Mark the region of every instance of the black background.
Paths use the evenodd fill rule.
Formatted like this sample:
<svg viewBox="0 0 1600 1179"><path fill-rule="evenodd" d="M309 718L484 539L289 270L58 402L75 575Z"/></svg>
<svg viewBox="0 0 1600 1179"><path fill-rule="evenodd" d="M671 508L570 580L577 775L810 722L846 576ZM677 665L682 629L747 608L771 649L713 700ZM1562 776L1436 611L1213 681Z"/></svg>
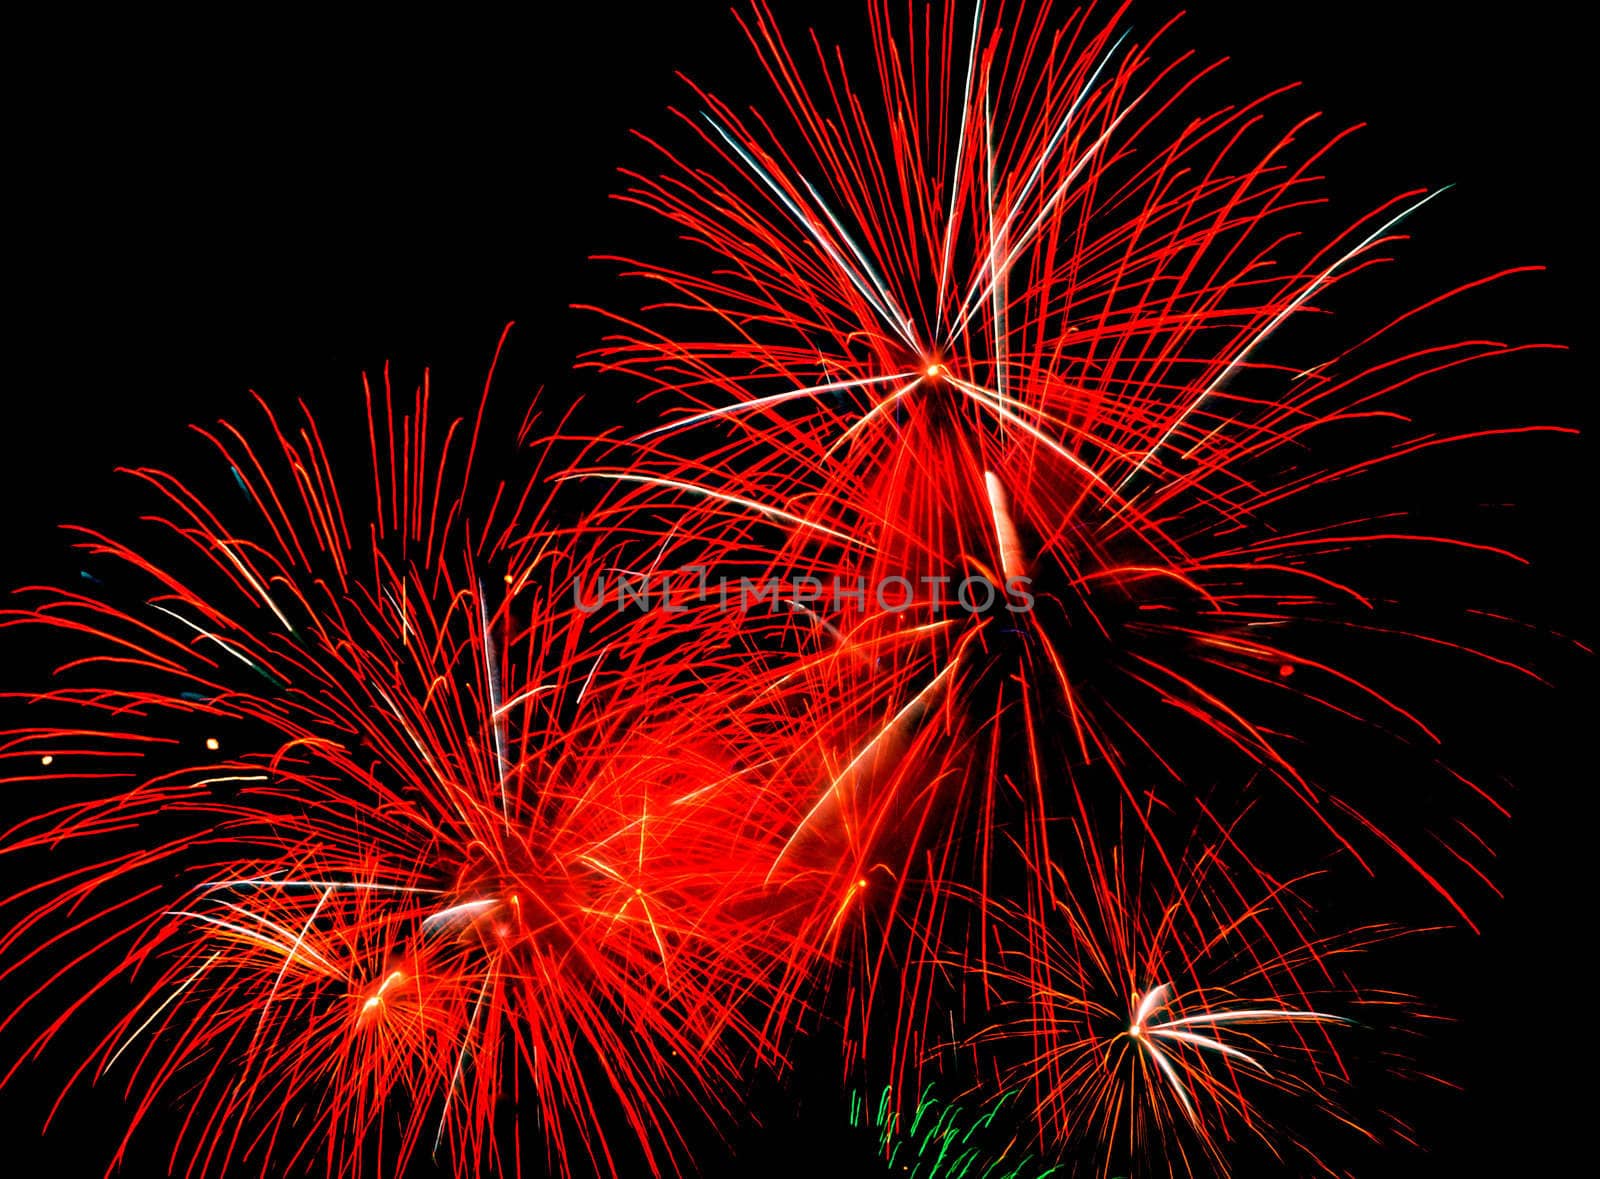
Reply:
<svg viewBox="0 0 1600 1179"><path fill-rule="evenodd" d="M404 387L428 364L442 396L473 397L502 324L516 320L501 386L568 398L586 387L570 362L601 330L570 304L615 301L612 271L586 258L661 240L665 230L610 200L617 165L650 162L628 131L669 132L668 105L686 100L678 69L736 100L766 101L732 19L719 3L623 6L594 0L558 12L537 5L514 17L339 20L262 11L183 20L144 12L13 29L5 55L11 89L6 134L8 341L0 374L0 555L6 587L73 575L59 522L117 525L122 484L112 468L188 455L183 426L222 415L247 418L250 388L283 405L302 395L325 417L358 412L359 374L390 360ZM1550 274L1500 295L1488 320L1507 337L1575 344L1567 361L1535 364L1508 379L1461 377L1462 421L1588 423L1589 242L1580 220L1592 141L1579 101L1578 31L1553 6L1519 3L1482 20L1463 5L1233 3L1203 6L1186 19L1174 42L1231 58L1222 92L1237 98L1292 80L1306 83L1289 107L1371 126L1335 158L1333 191L1351 211L1382 192L1454 182L1405 260L1434 289L1512 264L1545 263ZM1593 1142L1583 1111L1590 917L1584 858L1593 775L1586 759L1588 665L1549 643L1528 652L1557 689L1490 708L1517 818L1498 841L1504 902L1479 906L1485 932L1446 939L1430 950L1429 1003L1457 1021L1436 1033L1440 1068L1461 1090L1418 1085L1406 1106L1427 1148L1374 1159L1366 1173L1416 1176L1532 1172L1565 1147ZM1521 618L1587 636L1590 450L1582 441L1496 453L1494 487L1518 502L1517 545L1535 564L1509 592ZM819 1091L795 1089L766 1104L767 1129L736 1132L737 1161L707 1156L709 1174L875 1173L865 1144L840 1133L826 1070ZM37 1173L97 1175L120 1128L115 1099L94 1096L42 1144ZM66 1042L0 1096L6 1150L32 1151L43 1102L78 1059ZM791 32L811 21L861 52L866 30L853 5L780 4ZM49 652L11 635L0 650L6 689L43 684ZM129 1173L160 1173L159 1149L138 1156ZM0 798L8 821L38 800ZM1155 23L1167 10L1150 4L1134 18Z"/></svg>

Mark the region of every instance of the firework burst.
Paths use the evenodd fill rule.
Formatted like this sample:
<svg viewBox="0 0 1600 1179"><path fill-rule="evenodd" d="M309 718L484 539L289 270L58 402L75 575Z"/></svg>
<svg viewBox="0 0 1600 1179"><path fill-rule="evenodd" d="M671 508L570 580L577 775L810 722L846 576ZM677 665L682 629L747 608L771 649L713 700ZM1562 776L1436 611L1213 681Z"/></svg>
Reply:
<svg viewBox="0 0 1600 1179"><path fill-rule="evenodd" d="M611 520L663 520L663 567L697 566L776 586L766 614L707 609L703 628L776 654L780 681L808 680L803 699L836 762L784 849L836 849L836 883L821 890L816 925L834 935L848 913L875 931L858 951L862 1022L888 1027L894 1088L910 1093L958 974L989 970L994 909L1022 898L1024 940L1042 937L1065 887L1044 866L1060 860L1062 832L1136 823L1171 880L1181 869L1155 819L1181 833L1213 826L1211 790L1272 781L1311 818L1310 836L1370 874L1398 862L1470 925L1467 893L1487 881L1477 819L1444 836L1337 764L1355 742L1450 782L1488 818L1505 813L1490 791L1445 764L1425 710L1381 682L1403 645L1534 674L1397 606L1395 587L1352 575L1348 556L1405 546L1460 558L1520 561L1510 550L1410 523L1405 506L1353 492L1391 464L1529 429L1417 426L1427 393L1459 371L1537 347L1470 338L1419 347L1397 343L1442 307L1506 273L1487 276L1337 337L1326 314L1391 257L1440 190L1408 191L1330 230L1320 171L1345 135L1281 116L1282 92L1202 116L1187 115L1213 70L1169 49L1170 27L1143 34L1124 10L1053 17L1049 5L933 4L906 13L868 4L874 52L865 73L817 43L815 55L792 50L761 3L743 25L778 98L775 113L743 110L697 87L684 149L652 142L666 162L659 174L632 173L626 199L667 220L700 255L694 264L622 263L659 296L637 315L607 312L616 330L590 363L655 389L670 408L615 461L572 473L616 488ZM1236 865L1252 881L1274 877L1247 852ZM1125 980L1147 998L1161 983Z"/></svg>
<svg viewBox="0 0 1600 1179"><path fill-rule="evenodd" d="M71 1082L117 1084L132 1109L127 1139L180 1098L168 1167L198 1178L251 1167L396 1174L427 1154L459 1173L664 1174L694 1162L693 1123L730 1121L751 1063L784 1067L792 1038L840 1015L845 1079L869 1078L884 1155L932 1174L1227 1170L1236 1151L1334 1173L1320 1146L1277 1115L1308 1108L1373 1139L1372 1119L1347 1112L1351 1040L1404 1023L1409 1001L1353 982L1346 962L1400 932L1384 922L1319 932L1310 876L1404 868L1466 925L1490 848L1474 813L1446 827L1370 769L1432 776L1492 821L1504 804L1445 758L1435 720L1390 667L1401 650L1538 678L1431 607L1463 562L1522 560L1513 550L1417 520L1382 485L1392 468L1537 427L1441 423L1428 399L1460 371L1535 347L1471 337L1411 344L1435 315L1507 270L1351 327L1339 319L1442 194L1422 188L1334 221L1321 172L1345 135L1290 116L1283 91L1213 110L1199 105L1215 74L1122 8L1060 12L1047 1L867 3L871 55L794 51L759 0L740 19L777 100L766 114L699 90L656 174L630 173L625 199L671 224L689 251L680 264L618 260L651 294L586 361L664 408L632 437L492 421L487 387L474 415L440 424L431 390L368 389L360 445L326 441L317 416L200 431L221 459L225 497L151 468L132 472L156 498L139 542L79 530L93 588L32 588L0 625L43 627L62 651L57 687L25 699L41 720L0 738L6 781L53 797L0 843L42 881L5 899L0 976L23 996L0 1021L27 1043L2 1085L75 1023L111 1010ZM1421 581L1396 587L1380 555L1426 553ZM1018 1131L995 1151L968 1143L1003 1107ZM1283 842L1245 838L1244 814L1300 824Z"/></svg>
<svg viewBox="0 0 1600 1179"><path fill-rule="evenodd" d="M4 840L10 855L86 845L104 857L6 901L14 912L1 946L10 975L49 961L69 934L94 946L49 978L5 1020L8 1026L77 977L81 995L136 996L77 1076L117 1080L134 1099L133 1126L180 1085L190 1094L173 1157L197 1175L264 1158L350 1175L383 1158L398 1167L425 1150L472 1174L492 1160L520 1168L522 1134L500 1155L496 1109L507 1098L534 1111L552 1168L622 1168L604 1129L625 1124L652 1172L667 1167L681 1141L668 1095L715 1113L726 1098L741 1018L713 995L744 996L763 971L726 904L749 889L740 847L762 816L728 812L716 782L738 776L752 738L733 732L732 711L702 693L687 718L659 706L664 690L681 700L682 642L672 663L647 659L658 632L626 642L615 617L580 611L567 586L626 558L554 525L535 486L548 449L533 448L531 478L480 480L479 449L525 449L533 424L490 440L479 417L434 426L426 381L406 412L386 385L368 400L368 472L356 480L346 459L324 447L315 420L272 429L265 449L229 424L204 434L220 451L244 504L220 508L161 471L134 472L165 497L166 557L92 533L81 544L102 571L119 566L148 589L126 610L84 594L39 590L40 603L5 619L90 639L90 652L62 672L97 676L91 687L60 686L35 702L77 713L69 723L11 735L5 753L55 789L97 780L111 788L27 823ZM246 753L191 763L175 745L200 725L234 734ZM32 1043L40 1051L86 999L77 998ZM134 847L106 857L119 834L139 831ZM354 501L364 483L374 498L369 510Z"/></svg>
<svg viewBox="0 0 1600 1179"><path fill-rule="evenodd" d="M1314 932L1316 914L1303 895L1311 880L1253 882L1251 869L1230 864L1235 832L1230 828L1183 856L1175 876L1135 838L1131 846L1080 844L1071 870L1052 864L1042 869L1059 884L1058 899L1043 928L1021 910L997 911L992 928L996 946L982 972L989 1023L943 1050L974 1055L978 1073L990 1072L1033 1097L1041 1134L1082 1171L1128 1168L1177 1174L1230 1170L1236 1156L1253 1143L1277 1165L1339 1173L1317 1140L1285 1128L1318 1113L1374 1143L1382 1130L1404 1136L1404 1125L1376 1109L1364 1121L1343 1107L1341 1098L1355 1091L1354 1070L1340 1046L1352 1032L1392 1039L1411 1019L1412 1005L1404 996L1355 984L1350 973L1365 952L1402 934L1396 926L1372 925L1335 934ZM1290 1107L1296 1118L1273 1116Z"/></svg>
<svg viewBox="0 0 1600 1179"><path fill-rule="evenodd" d="M698 89L699 114L685 117L715 168L670 151L662 176L635 175L626 197L670 221L713 260L692 271L628 263L666 294L590 359L699 406L642 435L624 467L583 472L627 487L616 511L676 509L683 559L770 573L824 591L787 613L790 625L867 644L910 620L925 626L920 676L881 675L884 659L856 663L904 703L955 664L969 681L1018 635L1032 718L1061 716L1075 761L1107 767L1136 792L1135 773L1181 779L1167 731L1197 725L1284 785L1345 848L1370 840L1405 858L1466 917L1446 883L1355 802L1329 791L1300 760L1292 702L1314 713L1366 718L1426 747L1438 739L1417 712L1339 662L1333 651L1380 634L1492 656L1433 634L1413 634L1343 570L1342 554L1405 542L1521 559L1493 546L1405 527L1403 509L1365 506L1343 489L1371 469L1444 445L1518 431L1411 428L1413 387L1522 347L1470 339L1394 355L1382 349L1393 326L1481 284L1469 284L1343 344L1312 338L1316 361L1288 360L1274 344L1400 243L1402 226L1438 193L1408 192L1306 248L1294 219L1321 202L1318 168L1341 134L1310 142L1312 119L1265 131L1277 95L1187 122L1175 114L1209 72L1180 55L1163 66L1168 29L1136 39L1125 14L1077 13L1056 28L1048 6L930 5L902 29L887 5L871 4L875 76L863 87L820 49L811 78L758 4L745 27L782 101L783 120L745 115ZM1368 441L1352 456L1340 431L1366 428ZM1025 709L981 705L978 724ZM964 586L987 585L975 609Z"/></svg>

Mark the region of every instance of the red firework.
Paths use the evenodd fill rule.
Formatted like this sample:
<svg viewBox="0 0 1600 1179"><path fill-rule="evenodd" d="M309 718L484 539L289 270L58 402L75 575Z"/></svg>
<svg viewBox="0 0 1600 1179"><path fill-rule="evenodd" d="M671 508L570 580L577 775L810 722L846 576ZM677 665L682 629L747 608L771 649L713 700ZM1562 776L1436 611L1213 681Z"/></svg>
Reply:
<svg viewBox="0 0 1600 1179"><path fill-rule="evenodd" d="M874 50L865 83L822 45L805 64L757 2L744 28L779 97L777 114L744 113L697 87L692 151L664 147L661 175L633 174L625 198L668 220L701 256L679 267L623 260L660 297L635 317L607 312L617 330L590 362L664 393L678 414L635 438L622 463L576 473L618 485L617 519L670 517L663 567L695 566L779 584L777 621L708 609L705 628L803 657L774 674L802 681L841 771L825 778L785 849L837 847L837 883L821 892L815 927L833 932L842 907L877 867L893 883L885 936L868 952L866 1018L890 1028L897 1094L937 1028L942 984L927 947L971 947L959 960L988 971L990 906L953 904L969 885L998 905L1019 897L1036 933L1057 904L1058 827L1137 821L1174 888L1185 870L1150 824L1153 811L1211 822L1203 794L1260 779L1278 782L1339 851L1368 871L1397 858L1470 924L1457 880L1485 881L1477 832L1424 836L1385 817L1382 795L1321 771L1318 736L1345 721L1394 733L1437 764L1439 738L1415 706L1377 683L1350 651L1381 641L1444 649L1531 676L1517 664L1414 624L1383 595L1353 581L1343 554L1403 545L1520 561L1496 546L1407 525L1403 506L1365 506L1347 490L1376 469L1438 448L1541 428L1512 426L1454 432L1412 422L1417 393L1461 368L1538 347L1472 339L1387 351L1400 326L1503 274L1464 285L1340 342L1308 322L1389 255L1437 192L1405 192L1331 234L1303 237L1336 134L1313 140L1312 118L1269 127L1279 94L1196 118L1182 114L1211 70L1165 54L1166 28L1138 37L1123 9L1104 20L1083 9L1056 25L1048 4L868 6ZM1504 812L1487 790L1448 768L1470 801ZM954 597L966 585L988 586L982 605Z"/></svg>
<svg viewBox="0 0 1600 1179"><path fill-rule="evenodd" d="M1340 1107L1339 1097L1355 1088L1340 1042L1357 1033L1380 1036L1406 1021L1410 1005L1404 996L1361 988L1349 982L1349 959L1401 932L1380 924L1333 935L1311 932L1312 912L1297 894L1308 881L1251 887L1240 882L1231 830L1223 830L1183 858L1181 884L1141 852L1142 835L1126 847L1080 831L1070 870L1054 863L1038 867L1061 886L1051 910L1036 928L1035 916L999 905L995 918L997 950L983 980L992 993L989 1022L950 1050L972 1053L1001 1089L1019 1088L1033 1097L1041 1135L1066 1157L1075 1144L1084 1171L1132 1170L1188 1174L1210 1170L1226 1173L1241 1141L1263 1145L1276 1163L1339 1174L1323 1147L1270 1115L1271 1099L1281 1095L1375 1141L1378 1135ZM1384 1129L1404 1135L1405 1127L1386 1118Z"/></svg>
<svg viewBox="0 0 1600 1179"><path fill-rule="evenodd" d="M526 447L532 415L513 439L485 437L483 417L434 425L426 380L408 410L399 404L385 389L368 399L369 471L324 446L315 419L273 428L265 448L229 424L203 433L219 450L245 502L223 509L158 470L133 472L165 497L163 556L89 532L80 547L141 585L127 608L56 589L4 620L87 637L91 653L63 668L95 679L35 699L83 717L8 737L7 761L51 767L24 777L60 791L87 780L108 788L11 831L3 845L13 855L83 845L101 856L15 896L0 950L7 976L29 970L49 977L5 1018L9 1026L54 994L64 1012L36 1036L31 1055L96 995L132 1001L75 1076L115 1083L134 1099L130 1135L167 1094L186 1093L171 1163L194 1175L227 1173L251 1160L351 1174L432 1151L465 1175L494 1164L521 1173L523 1128L502 1154L494 1111L504 1098L534 1113L552 1169L631 1171L604 1131L625 1125L653 1173L673 1164L680 1105L723 1110L738 1043L754 1034L732 1005L766 969L759 925L729 915L750 889L743 846L767 831L755 799L714 787L738 776L752 740L711 687L682 688L683 637L671 662L646 657L657 629L627 642L612 617L579 610L568 586L625 559L590 536L548 524L536 479L482 478L480 450ZM249 753L188 763L176 745L199 725L236 734Z"/></svg>
<svg viewBox="0 0 1600 1179"><path fill-rule="evenodd" d="M872 3L869 79L823 49L805 66L757 2L744 24L782 108L769 119L698 91L692 143L627 191L702 252L683 267L625 263L661 294L589 359L671 401L663 423L621 443L495 430L486 409L439 429L426 380L410 405L368 390L364 455L352 466L309 414L253 441L227 423L207 431L240 497L229 507L158 470L133 472L162 498L148 544L83 532L82 548L132 592L40 589L0 624L38 626L85 651L35 703L60 717L0 739L9 778L74 799L8 833L0 850L23 858L86 849L7 904L0 973L24 992L0 1030L54 1004L23 1059L102 1006L121 1005L73 1080L115 1082L131 1100L129 1136L182 1096L169 1165L195 1177L270 1164L351 1176L435 1154L461 1174L523 1169L525 1128L555 1173L673 1171L691 1161L685 1112L718 1125L737 1108L743 1066L783 1058L829 981L843 979L848 1070L882 1070L902 1103L946 1068L981 1092L1030 1092L1037 1137L1070 1165L1224 1169L1237 1139L1326 1168L1307 1140L1276 1126L1276 1094L1336 1112L1348 1025L1400 1001L1349 985L1343 956L1394 933L1380 924L1329 937L1313 929L1299 868L1218 818L1287 795L1320 855L1371 873L1397 858L1470 924L1462 882L1487 881L1476 827L1426 834L1327 754L1349 734L1379 730L1497 813L1491 792L1443 766L1426 712L1372 671L1367 644L1413 644L1533 674L1400 611L1343 560L1396 545L1499 561L1513 552L1407 523L1405 508L1350 493L1389 463L1531 427L1447 431L1414 420L1421 392L1459 369L1533 347L1466 338L1419 349L1393 343L1474 282L1336 342L1324 313L1394 251L1437 192L1407 192L1331 232L1313 231L1331 136L1314 138L1311 119L1271 126L1281 95L1188 117L1210 70L1112 16L1025 3ZM199 727L223 734L205 757L186 752ZM572 487L603 492L570 514Z"/></svg>
<svg viewBox="0 0 1600 1179"><path fill-rule="evenodd" d="M1421 307L1308 366L1261 358L1276 334L1398 243L1400 224L1438 194L1404 193L1315 248L1293 247L1293 214L1318 201L1316 168L1337 137L1308 151L1297 146L1311 119L1275 137L1260 131L1268 98L1170 128L1174 108L1209 70L1158 65L1154 46L1082 12L1054 30L1048 5L976 13L969 31L954 4L931 5L907 31L871 4L877 86L860 92L825 51L811 87L759 4L747 28L789 116L781 130L697 90L705 110L686 121L719 158L720 172L678 160L662 178L636 177L628 198L666 217L716 259L693 272L629 263L671 294L653 309L664 329L629 322L593 360L706 407L647 432L624 470L586 472L638 489L617 510L677 503L684 559L737 560L823 584L830 635L944 619L968 576L1000 587L1031 579L1053 607L1014 613L1012 625L1030 632L1028 682L1051 685L1081 758L1115 766L1119 749L1163 744L1133 711L1105 704L1109 684L1075 681L1055 616L1104 640L1119 679L1199 723L1284 783L1326 821L1368 826L1309 782L1281 733L1228 703L1241 680L1338 712L1373 713L1431 742L1434 735L1414 713L1318 654L1329 640L1292 646L1298 632L1388 632L1381 604L1329 571L1342 551L1401 541L1517 557L1493 546L1405 531L1400 510L1356 520L1326 491L1384 462L1521 427L1442 436L1390 408L1411 385L1466 364L1534 348L1468 340L1397 356L1381 354L1382 336ZM1358 421L1373 427L1363 455L1328 465L1322 437ZM980 626L931 626L930 664L945 668ZM908 610L884 609L872 593L894 578L917 590ZM669 440L692 430L713 441L685 460ZM831 589L868 585L867 602ZM925 590L945 586L944 615Z"/></svg>

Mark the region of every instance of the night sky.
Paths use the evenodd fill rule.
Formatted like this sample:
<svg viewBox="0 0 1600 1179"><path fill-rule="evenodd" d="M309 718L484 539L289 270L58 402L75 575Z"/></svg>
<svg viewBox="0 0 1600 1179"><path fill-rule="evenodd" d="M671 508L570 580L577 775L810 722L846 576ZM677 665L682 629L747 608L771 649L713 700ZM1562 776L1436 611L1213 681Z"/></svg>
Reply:
<svg viewBox="0 0 1600 1179"><path fill-rule="evenodd" d="M652 156L629 130L676 135L668 108L691 100L679 70L736 102L772 103L722 3L626 5L587 0L556 16L540 4L507 19L292 19L271 10L183 20L146 11L57 18L7 37L8 326L0 446L4 588L73 579L78 566L58 525L72 521L115 530L126 508L121 464L196 465L203 451L183 427L224 416L253 421L250 390L286 407L300 396L327 419L360 414L360 374L389 363L404 388L429 365L438 395L470 408L501 327L516 322L497 380L503 393L544 388L557 405L588 392L598 421L639 414L613 385L595 390L571 361L600 338L601 323L571 305L633 299L592 255L668 249L668 228L611 199L618 166L648 167ZM1465 589L1531 625L1519 654L1552 684L1417 679L1502 780L1515 819L1496 834L1496 880L1506 897L1477 904L1482 934L1446 933L1398 953L1397 966L1442 1019L1418 1051L1451 1086L1413 1084L1398 1102L1428 1150L1392 1150L1361 1163L1363 1175L1533 1174L1567 1142L1593 1139L1576 1073L1592 1050L1584 1030L1590 935L1590 662L1548 631L1591 638L1592 450L1571 440L1482 448L1435 471L1419 498L1451 504L1533 562ZM1554 5L1506 5L1487 23L1459 5L1259 3L1198 4L1172 42L1233 60L1209 94L1244 99L1291 80L1306 84L1280 111L1326 111L1329 126L1370 124L1332 158L1330 193L1351 214L1397 189L1456 184L1415 227L1393 290L1401 302L1513 264L1543 263L1550 273L1489 294L1460 319L1461 332L1570 343L1575 353L1461 373L1448 387L1450 423L1587 425L1592 409L1587 211L1593 134L1575 97L1594 68L1576 61L1580 30ZM844 1133L836 1068L826 1062L787 1086L751 1081L763 1125L733 1131L736 1158L705 1148L707 1175L877 1174L869 1140ZM0 1095L6 1149L33 1150L55 1176L99 1175L125 1122L111 1089L74 1099L49 1137L38 1139L44 1108L80 1058L69 1036ZM775 5L791 33L808 23L864 54L867 28L851 3ZM0 633L3 690L46 685L53 654L37 636ZM1395 886L1397 915L1412 924L1443 919L1422 889ZM166 1159L155 1127L124 1173L161 1174ZM0 799L5 826L48 802L17 793ZM1136 4L1137 26L1164 21L1166 6ZM11 1034L0 1039L0 1068L19 1050Z"/></svg>

